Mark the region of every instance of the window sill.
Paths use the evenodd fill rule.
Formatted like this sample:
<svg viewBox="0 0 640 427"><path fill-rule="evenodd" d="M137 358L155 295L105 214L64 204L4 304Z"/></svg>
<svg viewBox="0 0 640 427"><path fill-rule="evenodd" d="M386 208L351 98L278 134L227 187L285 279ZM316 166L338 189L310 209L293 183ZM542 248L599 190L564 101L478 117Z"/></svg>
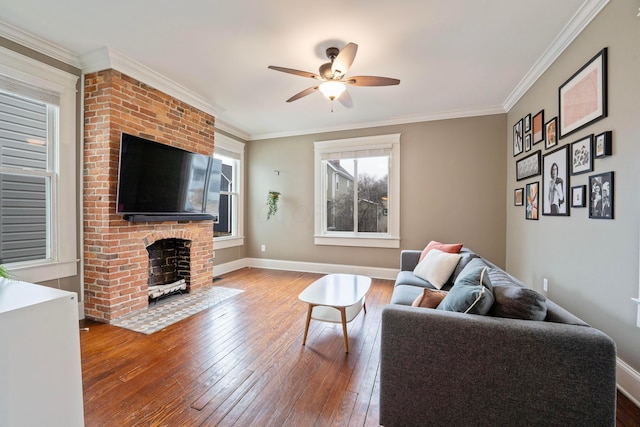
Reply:
<svg viewBox="0 0 640 427"><path fill-rule="evenodd" d="M66 277L76 276L78 273L77 265L79 260L69 260L53 262L54 261L44 262L24 262L6 265L7 269L18 279L27 282L34 283L38 283L50 280L54 280Z"/></svg>
<svg viewBox="0 0 640 427"><path fill-rule="evenodd" d="M352 236L354 235L346 236L342 235L332 236L324 235L322 236L315 236L314 241L315 245L347 246L352 247L364 247L387 248L400 248L400 239L396 237Z"/></svg>
<svg viewBox="0 0 640 427"><path fill-rule="evenodd" d="M232 247L243 246L244 244L244 237L238 237L233 236L229 237L220 237L214 238L214 250L223 249Z"/></svg>

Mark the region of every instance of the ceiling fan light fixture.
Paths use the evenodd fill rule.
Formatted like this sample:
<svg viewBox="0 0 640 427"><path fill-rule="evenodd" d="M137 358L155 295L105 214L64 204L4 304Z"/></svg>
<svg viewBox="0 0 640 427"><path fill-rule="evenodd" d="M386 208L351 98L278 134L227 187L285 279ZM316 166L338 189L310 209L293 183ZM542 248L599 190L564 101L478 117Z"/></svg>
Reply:
<svg viewBox="0 0 640 427"><path fill-rule="evenodd" d="M343 83L336 81L327 81L320 84L319 89L323 94L326 98L332 101L339 97L346 89L346 87Z"/></svg>

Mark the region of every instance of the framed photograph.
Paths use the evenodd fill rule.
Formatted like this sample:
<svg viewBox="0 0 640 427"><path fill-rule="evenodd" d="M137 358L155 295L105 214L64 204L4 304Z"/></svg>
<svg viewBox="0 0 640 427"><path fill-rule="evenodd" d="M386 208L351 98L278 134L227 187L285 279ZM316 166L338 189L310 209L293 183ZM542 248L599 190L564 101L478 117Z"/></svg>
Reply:
<svg viewBox="0 0 640 427"><path fill-rule="evenodd" d="M540 175L540 166L541 156L540 151L536 151L528 156L516 162L516 179L519 181L531 177L535 176Z"/></svg>
<svg viewBox="0 0 640 427"><path fill-rule="evenodd" d="M571 201L572 199L571 206L574 207L586 207L586 185L582 185L571 187Z"/></svg>
<svg viewBox="0 0 640 427"><path fill-rule="evenodd" d="M543 185L542 189L543 199L543 215L564 216L569 216L569 208L567 199L569 188L569 161L569 145L565 146L543 156Z"/></svg>
<svg viewBox="0 0 640 427"><path fill-rule="evenodd" d="M595 136L595 157L599 158L612 155L611 139L612 140L612 131L607 131L602 133Z"/></svg>
<svg viewBox="0 0 640 427"><path fill-rule="evenodd" d="M526 203L525 218L528 220L538 220L538 212L539 190L539 182L535 182L526 184Z"/></svg>
<svg viewBox="0 0 640 427"><path fill-rule="evenodd" d="M518 188L514 190L514 206L523 206L524 202L524 188Z"/></svg>
<svg viewBox="0 0 640 427"><path fill-rule="evenodd" d="M523 152L523 121L521 118L513 127L513 153L514 157L518 155Z"/></svg>
<svg viewBox="0 0 640 427"><path fill-rule="evenodd" d="M524 131L525 133L530 132L531 128L531 114L527 114L524 119Z"/></svg>
<svg viewBox="0 0 640 427"><path fill-rule="evenodd" d="M586 137L571 144L571 175L575 175L593 171L593 134Z"/></svg>
<svg viewBox="0 0 640 427"><path fill-rule="evenodd" d="M614 173L612 172L603 173L589 176L589 218L608 219L614 219Z"/></svg>
<svg viewBox="0 0 640 427"><path fill-rule="evenodd" d="M541 142L545 140L544 117L544 110L542 110L533 117L532 122L533 143L534 145Z"/></svg>
<svg viewBox="0 0 640 427"><path fill-rule="evenodd" d="M563 84L559 87L559 112L560 138L563 138L607 116L607 48L604 48L590 60Z"/></svg>
<svg viewBox="0 0 640 427"><path fill-rule="evenodd" d="M524 147L526 152L530 151L532 147L531 140L531 134L526 134L525 137L524 143Z"/></svg>
<svg viewBox="0 0 640 427"><path fill-rule="evenodd" d="M557 136L557 117L555 117L547 122L546 121L545 128L546 139L545 148L547 149L551 148L557 145L558 141Z"/></svg>

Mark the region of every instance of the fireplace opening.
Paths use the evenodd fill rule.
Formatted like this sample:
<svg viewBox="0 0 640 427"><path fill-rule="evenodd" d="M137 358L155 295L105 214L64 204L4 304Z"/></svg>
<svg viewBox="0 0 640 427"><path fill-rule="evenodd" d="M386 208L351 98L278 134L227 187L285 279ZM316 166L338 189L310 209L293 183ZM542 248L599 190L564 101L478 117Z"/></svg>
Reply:
<svg viewBox="0 0 640 427"><path fill-rule="evenodd" d="M150 301L156 301L160 298L184 292L189 292L190 288L190 255L191 241L182 239L172 238L159 240L147 247L147 251L149 255L148 282L148 296Z"/></svg>

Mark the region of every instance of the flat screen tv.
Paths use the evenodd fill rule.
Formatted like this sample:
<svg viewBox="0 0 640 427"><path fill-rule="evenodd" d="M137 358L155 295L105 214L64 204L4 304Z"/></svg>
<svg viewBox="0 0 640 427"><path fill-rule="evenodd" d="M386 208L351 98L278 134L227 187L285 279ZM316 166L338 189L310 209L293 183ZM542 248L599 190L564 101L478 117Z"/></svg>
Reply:
<svg viewBox="0 0 640 427"><path fill-rule="evenodd" d="M219 196L221 177L221 161L208 156L191 152L125 133L121 135L118 179L116 213L125 215L125 219L133 221L161 221L171 219L217 219L219 211Z"/></svg>

